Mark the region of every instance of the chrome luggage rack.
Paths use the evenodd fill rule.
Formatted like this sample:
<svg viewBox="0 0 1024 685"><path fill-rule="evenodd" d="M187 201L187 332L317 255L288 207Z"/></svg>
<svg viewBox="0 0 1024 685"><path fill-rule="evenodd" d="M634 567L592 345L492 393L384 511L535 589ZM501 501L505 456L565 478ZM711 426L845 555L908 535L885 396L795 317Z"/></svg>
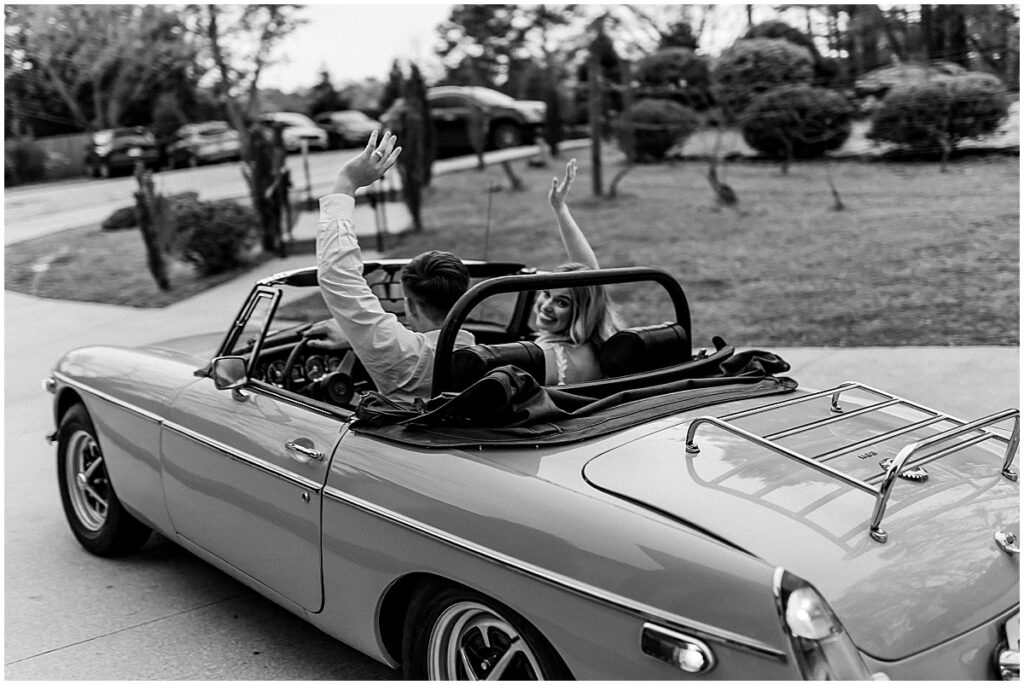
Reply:
<svg viewBox="0 0 1024 685"><path fill-rule="evenodd" d="M701 452L695 441L696 430L702 425L711 424L783 456L801 463L875 497L875 504L870 526L870 536L879 543L887 542L888 534L880 528L897 476L913 479L909 471L986 440L994 440L1007 443L1000 475L1012 481L1018 481L1018 473L1011 468L1019 444L1020 412L1016 409L1007 409L970 422L964 422L942 413L857 382L846 382L835 387L795 398L718 417L700 416L690 423L686 438L686 453L692 456ZM812 456L801 454L778 444L776 440L896 405L900 405L925 413L928 417L830 451ZM824 462L943 421L954 423L954 427L904 446L883 473L865 482L836 470ZM836 416L819 419L761 436L735 426L730 421L772 411L831 395L830 412ZM858 389L882 398L878 402L847 411L838 402L844 392ZM961 441L912 461L912 457L933 446L970 433L975 434ZM983 428L1013 419L1012 433L1009 439Z"/></svg>

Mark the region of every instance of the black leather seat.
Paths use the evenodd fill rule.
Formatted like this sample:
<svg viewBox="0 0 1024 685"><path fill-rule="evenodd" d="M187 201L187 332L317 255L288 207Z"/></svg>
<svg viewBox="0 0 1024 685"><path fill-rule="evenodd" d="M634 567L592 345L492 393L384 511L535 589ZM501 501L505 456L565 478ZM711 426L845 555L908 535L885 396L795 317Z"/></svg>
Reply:
<svg viewBox="0 0 1024 685"><path fill-rule="evenodd" d="M733 354L734 348L717 336L713 338L715 352L693 359L690 342L684 328L678 322L625 329L612 336L603 345L597 357L605 378L561 387L566 390L594 397L603 397L625 390L656 385L688 378L697 378L718 373L720 365ZM513 365L527 372L543 386L545 378L544 351L535 343L526 341L491 345L479 344L454 350L452 361L452 391L460 392L482 378L490 371L503 365Z"/></svg>
<svg viewBox="0 0 1024 685"><path fill-rule="evenodd" d="M538 383L543 384L545 379L545 364L543 350L535 343L528 341L515 342L489 345L479 344L457 349L453 352L451 369L452 377L452 390L459 392L483 377L488 372L503 365L513 365L530 374Z"/></svg>
<svg viewBox="0 0 1024 685"><path fill-rule="evenodd" d="M685 329L679 323L664 323L654 325L624 329L607 339L601 347L598 360L602 372L605 377L619 377L677 365L691 360L691 344Z"/></svg>

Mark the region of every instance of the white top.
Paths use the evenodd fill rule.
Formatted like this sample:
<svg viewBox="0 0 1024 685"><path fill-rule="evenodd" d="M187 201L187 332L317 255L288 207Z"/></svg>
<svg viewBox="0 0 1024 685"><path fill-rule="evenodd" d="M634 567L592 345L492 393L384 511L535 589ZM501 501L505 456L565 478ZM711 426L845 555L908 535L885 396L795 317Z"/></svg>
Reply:
<svg viewBox="0 0 1024 685"><path fill-rule="evenodd" d="M395 400L411 403L418 398L426 400L432 396L431 387L435 352L440 331L415 332L405 327L393 313L386 312L362 275L363 263L352 220L355 202L353 197L345 194L332 194L321 198L317 248L319 286L328 308L380 392ZM471 333L460 329L453 344L456 349L476 342Z"/></svg>
<svg viewBox="0 0 1024 685"><path fill-rule="evenodd" d="M543 349L545 360L545 385L562 385L579 383L599 379L603 377L594 347L589 343L574 344L567 338L543 333L534 341Z"/></svg>

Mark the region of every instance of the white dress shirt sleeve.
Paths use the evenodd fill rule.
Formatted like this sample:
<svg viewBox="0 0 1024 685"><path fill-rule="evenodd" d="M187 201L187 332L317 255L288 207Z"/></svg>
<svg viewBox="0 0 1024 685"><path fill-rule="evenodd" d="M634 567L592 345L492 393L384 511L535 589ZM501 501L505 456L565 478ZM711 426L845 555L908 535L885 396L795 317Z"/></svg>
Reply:
<svg viewBox="0 0 1024 685"><path fill-rule="evenodd" d="M423 377L430 372L430 367L424 368L424 362L433 359L433 350L423 334L409 330L391 313L385 311L363 276L363 262L353 225L354 197L343 194L334 194L320 198L320 214L317 241L318 276L321 291L328 308L381 393L389 395L429 395L430 377Z"/></svg>

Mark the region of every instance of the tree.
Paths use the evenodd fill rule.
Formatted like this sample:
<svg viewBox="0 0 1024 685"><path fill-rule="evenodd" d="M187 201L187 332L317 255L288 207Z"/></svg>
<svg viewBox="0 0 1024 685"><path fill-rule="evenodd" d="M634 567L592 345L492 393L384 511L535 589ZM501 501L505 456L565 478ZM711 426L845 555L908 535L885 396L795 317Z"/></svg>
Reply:
<svg viewBox="0 0 1024 685"><path fill-rule="evenodd" d="M481 86L497 89L521 99L544 99L546 84L544 78L536 78L538 65L544 70L559 69L564 62L562 42L553 30L568 23L576 15L575 10L542 5L455 5L447 22L437 28L442 42L437 52L447 70L441 84Z"/></svg>
<svg viewBox="0 0 1024 685"><path fill-rule="evenodd" d="M921 5L921 26L925 39L926 57L931 60L945 60L955 62L966 68L970 68L967 34L966 5Z"/></svg>
<svg viewBox="0 0 1024 685"><path fill-rule="evenodd" d="M196 34L204 39L206 49L204 55L213 66L218 77L213 86L215 95L224 106L232 126L239 132L243 174L249 188L252 204L261 221L263 250L283 254L284 248L280 223L281 211L279 200L287 180L283 147L280 143L280 132L270 132L250 125L259 110L260 103L258 82L263 69L271 63L273 51L283 38L304 22L297 14L298 5L207 5L192 8L191 21Z"/></svg>
<svg viewBox="0 0 1024 685"><path fill-rule="evenodd" d="M748 145L770 157L781 160L783 174L787 173L790 162L795 158L811 158L824 156L826 152L840 148L850 136L852 107L839 92L803 84L781 86L759 95L744 111L741 123L742 136Z"/></svg>
<svg viewBox="0 0 1024 685"><path fill-rule="evenodd" d="M401 90L401 101L393 127L402 142L403 154L399 157L398 166L402 182L402 194L413 220L414 230L419 231L423 230L422 217L422 191L429 184L434 154L434 144L425 84L417 66L412 64L408 78L403 79Z"/></svg>
<svg viewBox="0 0 1024 685"><path fill-rule="evenodd" d="M347 109L346 104L331 83L329 72L325 68L321 72L321 80L311 89L310 96L309 115L314 116L322 112L327 112Z"/></svg>
<svg viewBox="0 0 1024 685"><path fill-rule="evenodd" d="M663 48L639 61L635 69L635 76L641 93L646 97L663 97L675 100L679 103L697 109L705 109L711 104L710 89L711 85L710 70L707 59L687 47Z"/></svg>
<svg viewBox="0 0 1024 685"><path fill-rule="evenodd" d="M516 5L471 5L454 5L447 22L437 28L442 44L437 51L449 75L458 75L460 84L498 88L507 83L523 34L516 28L514 18L520 10ZM450 82L447 77L443 82Z"/></svg>
<svg viewBox="0 0 1024 685"><path fill-rule="evenodd" d="M384 86L379 102L379 107L382 112L387 111L402 95L405 78L401 66L397 60L394 60L388 75L388 80Z"/></svg>
<svg viewBox="0 0 1024 685"><path fill-rule="evenodd" d="M746 106L759 94L781 85L810 82L813 77L812 58L808 51L785 40L762 38L738 40L735 44L723 52L714 66L712 74L714 97L726 118L732 120L738 118Z"/></svg>
<svg viewBox="0 0 1024 685"><path fill-rule="evenodd" d="M699 48L699 38L694 33L691 23L683 19L679 19L671 24L662 35L659 46L660 49L675 48L684 48L695 51Z"/></svg>
<svg viewBox="0 0 1024 685"><path fill-rule="evenodd" d="M991 133L1008 114L1009 100L1005 87L997 77L989 74L970 72L964 75L939 77L923 82L896 86L887 94L879 108L873 113L868 138L888 141L919 150L939 150L941 154L941 168L945 172L947 159L961 140Z"/></svg>
<svg viewBox="0 0 1024 685"><path fill-rule="evenodd" d="M158 5L24 5L6 7L5 82L13 81L15 95L22 109L40 107L41 102L31 103L26 99L35 87L37 96L46 93L60 102L60 110L78 131L149 123L152 105L162 91L175 89L184 81L195 80L195 50L177 13Z"/></svg>

